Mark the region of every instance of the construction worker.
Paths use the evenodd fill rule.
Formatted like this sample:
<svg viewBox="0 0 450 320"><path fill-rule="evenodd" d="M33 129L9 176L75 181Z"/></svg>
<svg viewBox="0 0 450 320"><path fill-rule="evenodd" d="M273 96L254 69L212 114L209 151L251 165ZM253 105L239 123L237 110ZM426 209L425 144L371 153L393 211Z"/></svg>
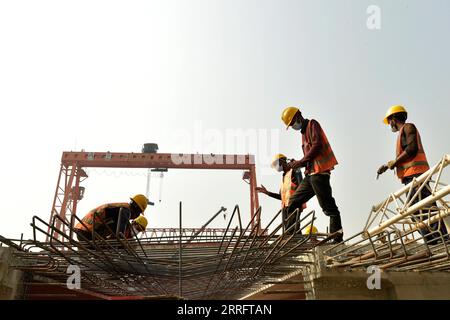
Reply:
<svg viewBox="0 0 450 320"><path fill-rule="evenodd" d="M283 172L280 190L279 193L270 192L262 185L255 190L276 199L281 200L283 223L284 230L287 230L292 224L295 220L293 219L289 220L289 224L287 218L287 209L290 197L295 191L297 187L303 178L300 170L295 170L295 172L289 168L288 163L287 157L283 154L278 154L273 157L271 165L272 168L279 172ZM307 207L305 203L303 209Z"/></svg>
<svg viewBox="0 0 450 320"><path fill-rule="evenodd" d="M325 215L330 216L329 230L331 234L335 234L334 243L339 243L343 241L343 234L340 213L332 194L332 189L330 183L331 172L338 163L334 155L333 151L323 130L318 122L313 119L310 120L303 117L301 111L296 107L288 107L283 110L281 117L287 129L291 127L295 130L300 131L302 135L302 146L304 157L300 160L289 163L290 169L305 168L305 177L290 198L288 206L288 215L297 209L301 209L303 205L313 197L317 196L318 201Z"/></svg>
<svg viewBox="0 0 450 320"><path fill-rule="evenodd" d="M124 235L127 239L133 238L136 234L136 236L140 233L145 231L148 224L148 220L146 219L144 215L139 215L138 217L131 222L130 228L126 228Z"/></svg>
<svg viewBox="0 0 450 320"><path fill-rule="evenodd" d="M428 163L419 132L414 124L406 122L408 114L406 109L400 105L394 105L388 109L383 120L384 124L389 125L393 133L398 132L396 156L395 160L388 161L388 163L381 166L377 171L378 175L382 174L389 169L391 170L396 169L397 175L401 182L405 185L409 184L414 178L420 176L430 168ZM440 237L438 233L432 234L429 233L438 229L438 223L432 224L430 230L421 229L420 232L430 244L437 243ZM431 193L428 186L422 189L420 196L415 198L412 203L412 205L432 194ZM446 233L445 226L441 222L441 232ZM430 208L437 205L432 203ZM419 211L413 215L420 215ZM421 221L418 217L414 220ZM414 193L416 192L417 188L415 188Z"/></svg>
<svg viewBox="0 0 450 320"><path fill-rule="evenodd" d="M130 203L110 203L102 205L90 211L75 227L75 231L79 240L92 240L93 229L97 234L106 239L109 238L114 238L121 233L124 234L129 224L130 219L135 219L136 223L141 222L144 224L144 220L138 218L142 212L143 214L149 203L147 197L141 194L139 194L130 199Z"/></svg>

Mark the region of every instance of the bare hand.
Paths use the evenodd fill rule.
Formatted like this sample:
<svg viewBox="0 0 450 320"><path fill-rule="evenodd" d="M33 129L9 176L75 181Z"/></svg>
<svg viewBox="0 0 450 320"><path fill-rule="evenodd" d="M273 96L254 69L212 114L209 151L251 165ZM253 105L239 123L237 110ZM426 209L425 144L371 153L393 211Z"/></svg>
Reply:
<svg viewBox="0 0 450 320"><path fill-rule="evenodd" d="M268 194L268 191L262 184L261 187L256 187L256 191L261 193Z"/></svg>
<svg viewBox="0 0 450 320"><path fill-rule="evenodd" d="M298 168L303 166L302 162L300 161L293 161L288 164L289 168L289 169L293 169L294 170Z"/></svg>

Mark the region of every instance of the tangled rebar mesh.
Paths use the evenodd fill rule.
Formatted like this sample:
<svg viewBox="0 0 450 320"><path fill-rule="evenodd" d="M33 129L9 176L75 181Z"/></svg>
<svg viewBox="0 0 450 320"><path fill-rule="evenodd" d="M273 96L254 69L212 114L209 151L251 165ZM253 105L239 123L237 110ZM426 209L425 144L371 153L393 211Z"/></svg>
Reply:
<svg viewBox="0 0 450 320"><path fill-rule="evenodd" d="M70 265L77 265L80 269L82 289L110 296L168 296L189 299L238 299L293 273L298 273L299 268L307 263L298 257L309 252L315 247L334 238L326 234L302 235L302 230L312 225L315 219L315 212L311 211L300 219L300 214L298 210L292 213L291 217L295 217L295 223L284 231L282 222L269 233L268 231L280 214L280 210L263 231L260 227L260 219L261 207L244 229L241 224L239 207L236 206L226 229L207 229L206 225L199 229L173 229L169 232L164 229L149 229L144 237L128 239L117 233L114 239L105 239L93 231L93 240L78 241L74 237L74 220L82 221L75 216L69 222L56 215L49 224L35 215L31 224L33 231L33 239L26 241L14 241L2 238L3 242L18 249L15 253L21 263L13 267L29 272L42 279L65 286L68 277L67 270ZM237 225L231 229L233 217L239 218ZM50 241L38 241L39 236L44 236ZM251 228L255 219L257 227ZM64 223L65 228L55 228Z"/></svg>

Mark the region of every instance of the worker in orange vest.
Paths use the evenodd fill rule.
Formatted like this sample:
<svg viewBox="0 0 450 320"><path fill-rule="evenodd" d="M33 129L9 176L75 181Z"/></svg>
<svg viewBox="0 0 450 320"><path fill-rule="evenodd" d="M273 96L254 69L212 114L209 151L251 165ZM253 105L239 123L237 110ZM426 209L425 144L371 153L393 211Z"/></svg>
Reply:
<svg viewBox="0 0 450 320"><path fill-rule="evenodd" d="M146 219L144 215L140 214L137 218L132 221L130 227L126 228L124 235L126 239L130 239L145 231L148 224L148 220Z"/></svg>
<svg viewBox="0 0 450 320"><path fill-rule="evenodd" d="M389 169L391 170L396 169L397 175L401 182L405 185L409 184L415 177L418 177L430 169L424 149L419 132L414 124L406 122L408 114L405 108L400 105L395 105L388 109L384 118L383 122L389 126L394 133L398 132L396 152L396 159L390 161L386 164L381 166L377 171L378 175L382 174ZM429 234L438 229L438 222L430 226L430 230L421 229L420 232L430 244L434 244L438 242L440 237L439 233ZM431 195L429 186L422 189L420 196L415 198L412 203L413 204ZM441 232L446 233L445 225L441 222ZM413 217L416 221L420 221L420 217ZM436 203L432 203L430 208L436 206ZM414 215L420 215L419 211ZM417 188L413 191L416 192Z"/></svg>
<svg viewBox="0 0 450 320"><path fill-rule="evenodd" d="M343 240L343 232L340 213L332 194L332 189L330 183L331 172L338 163L328 140L324 132L319 123L313 119L310 120L303 117L301 111L296 107L288 107L283 110L281 117L287 129L291 127L295 130L300 131L302 135L302 148L304 156L301 160L291 162L289 165L290 169L305 168L305 177L290 198L288 206L288 214L299 208L301 211L302 206L313 197L317 196L318 201L325 215L330 216L329 233L335 234L334 243L341 243Z"/></svg>
<svg viewBox="0 0 450 320"><path fill-rule="evenodd" d="M268 195L268 196L276 199L281 200L282 213L283 219L283 225L285 231L295 222L295 218L288 221L287 213L287 209L290 197L295 191L297 187L303 178L300 170L295 170L290 169L288 165L288 161L287 157L283 154L278 154L274 156L271 165L272 168L279 172L283 172L283 176L279 193L270 192L262 185L255 189L259 192ZM304 210L306 207L306 202L303 206Z"/></svg>
<svg viewBox="0 0 450 320"><path fill-rule="evenodd" d="M90 211L75 227L75 231L79 240L92 240L93 229L99 235L104 238L114 238L121 233L124 234L129 226L129 219L138 220L137 222L145 222L141 217L140 221L138 217L143 214L148 204L151 204L145 195L139 194L130 199L130 203L110 203L102 205ZM127 235L131 235L130 231Z"/></svg>

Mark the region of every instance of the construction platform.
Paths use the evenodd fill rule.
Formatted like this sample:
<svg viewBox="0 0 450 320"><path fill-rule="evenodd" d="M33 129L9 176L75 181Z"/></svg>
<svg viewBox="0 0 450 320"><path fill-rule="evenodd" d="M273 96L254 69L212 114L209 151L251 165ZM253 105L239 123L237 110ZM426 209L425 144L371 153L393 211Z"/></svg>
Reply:
<svg viewBox="0 0 450 320"><path fill-rule="evenodd" d="M73 297L78 298L77 293L95 298L112 299L152 299L156 298L209 299L239 299L255 291L269 283L298 272L300 267L311 262L306 262L300 258L315 247L332 240L334 236L324 235L301 235L302 230L313 223L315 212L310 212L300 219L298 211L293 213L297 218L296 223L284 232L278 233L283 228L281 223L269 234L268 229L282 211L277 214L269 225L263 230L258 227L250 228L254 223L253 218L244 229L240 224L239 207L236 206L227 229L183 229L160 230L148 230L149 237L128 239L119 237L107 241L95 233L93 241L79 241L74 238L73 223L69 224L61 219L59 223L66 224L67 234L56 228L58 217L50 225L38 217L34 217L32 223L34 239L26 241L0 238L1 242L9 247L4 249L6 260L4 269L13 269L22 271L24 289L14 288L15 296L21 291L25 299ZM81 279L81 287L68 293L60 293L70 286L68 279L73 268L78 268ZM234 216L239 224L234 228L229 228ZM39 233L49 241L39 241ZM40 293L36 288L42 288ZM259 217L259 212L254 218Z"/></svg>
<svg viewBox="0 0 450 320"><path fill-rule="evenodd" d="M93 231L91 240L75 238L74 224L81 221L76 215L53 214L49 223L36 216L32 219L33 239L7 239L0 236L0 242L7 247L0 247L0 299L246 299L450 299L450 199L450 185L444 182L445 170L450 162L450 155L445 155L440 162L423 174L373 207L362 231L338 244L330 245L337 234L304 234L307 228L311 230L316 219L314 211L303 213L296 209L286 220L295 222L286 229L284 223L276 224L282 211L278 211L267 226L261 227L261 206L253 213L247 226L243 228L239 207L235 206L226 229L208 229L207 227L225 208L221 208L201 229L184 229L181 225L182 218L180 205L180 227L169 229L149 229L144 236L125 239L120 233L108 240ZM78 270L80 287L73 287L71 270Z"/></svg>

